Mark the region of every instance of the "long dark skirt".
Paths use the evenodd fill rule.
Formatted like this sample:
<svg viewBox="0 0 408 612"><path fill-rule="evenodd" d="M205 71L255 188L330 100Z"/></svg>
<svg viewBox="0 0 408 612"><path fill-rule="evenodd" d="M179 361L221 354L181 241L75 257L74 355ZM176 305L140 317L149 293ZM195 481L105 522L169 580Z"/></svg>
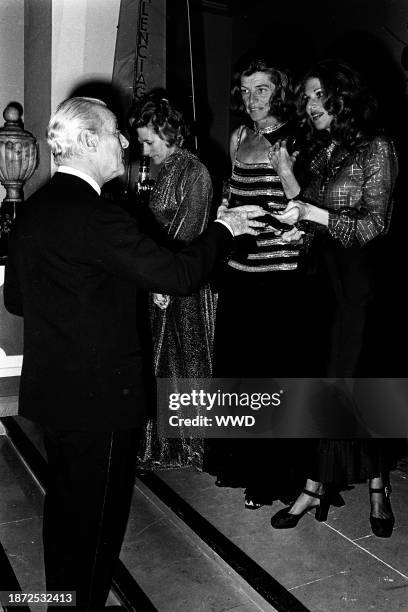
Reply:
<svg viewBox="0 0 408 612"><path fill-rule="evenodd" d="M220 279L215 332L215 359L214 376L226 378L290 378L299 375L299 358L302 352L302 322L304 310L303 298L304 292L304 275L301 271L243 272L226 266ZM217 482L224 486L236 486L245 487L252 498L263 503L270 503L277 498L285 499L293 497L305 475L299 468L301 464L302 443L292 439L227 439L206 440L204 456L204 470L217 476Z"/></svg>
<svg viewBox="0 0 408 612"><path fill-rule="evenodd" d="M311 372L315 377L320 371L323 376L340 379L352 379L363 377L385 376L386 369L384 355L376 344L375 338L383 324L385 312L378 312L376 294L381 286L376 273L376 262L380 253L370 246L366 248L359 247L347 249L337 245L328 239L319 245L315 252L315 274L306 297L309 307L309 315L312 311L318 315L309 317L316 339L316 372ZM399 441L372 438L372 434L358 413L349 410L342 414L342 431L348 431L347 439L325 438L308 442L304 448L308 449L304 458L309 478L338 488L384 474L394 467L399 454L404 453L404 445Z"/></svg>

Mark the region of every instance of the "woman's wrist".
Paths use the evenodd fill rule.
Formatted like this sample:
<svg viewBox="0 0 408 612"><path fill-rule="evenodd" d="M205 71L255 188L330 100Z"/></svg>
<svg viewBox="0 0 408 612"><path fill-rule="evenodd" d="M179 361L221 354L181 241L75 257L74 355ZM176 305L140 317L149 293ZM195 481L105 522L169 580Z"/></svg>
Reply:
<svg viewBox="0 0 408 612"><path fill-rule="evenodd" d="M328 227L328 211L324 209L318 207L310 203L303 203L302 220L306 221L310 221Z"/></svg>
<svg viewBox="0 0 408 612"><path fill-rule="evenodd" d="M293 173L287 173L285 176L284 172L280 177L282 185L285 195L288 200L295 199L301 191L300 187Z"/></svg>
<svg viewBox="0 0 408 612"><path fill-rule="evenodd" d="M301 193L300 189L292 188L294 189L288 189L286 190L284 189L286 199L289 201L301 199Z"/></svg>

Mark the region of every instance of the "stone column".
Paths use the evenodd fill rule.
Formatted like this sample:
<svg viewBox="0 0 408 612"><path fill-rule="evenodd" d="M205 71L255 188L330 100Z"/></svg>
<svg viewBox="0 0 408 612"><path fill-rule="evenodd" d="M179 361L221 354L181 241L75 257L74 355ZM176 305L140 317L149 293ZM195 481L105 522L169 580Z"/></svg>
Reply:
<svg viewBox="0 0 408 612"><path fill-rule="evenodd" d="M26 190L26 198L49 179L53 169L49 150L45 137L45 131L51 114L60 102L71 95L75 88L93 80L104 81L111 84L119 12L120 0L25 0L24 74L25 122L27 127L39 140L40 164L38 171Z"/></svg>

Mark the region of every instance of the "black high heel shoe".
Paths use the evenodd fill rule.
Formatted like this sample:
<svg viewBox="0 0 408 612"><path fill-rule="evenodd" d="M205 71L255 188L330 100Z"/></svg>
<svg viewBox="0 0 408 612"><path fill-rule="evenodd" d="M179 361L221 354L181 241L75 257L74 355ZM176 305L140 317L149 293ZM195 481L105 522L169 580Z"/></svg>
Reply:
<svg viewBox="0 0 408 612"><path fill-rule="evenodd" d="M390 516L385 518L374 517L370 512L370 523L373 534L378 537L387 538L391 536L394 528L395 520L390 501L391 488L388 486L378 488L369 488L370 499L372 493L382 493L384 500L384 508Z"/></svg>
<svg viewBox="0 0 408 612"><path fill-rule="evenodd" d="M291 514L290 511L294 504L277 512L271 519L271 526L277 529L288 529L296 527L300 519L312 508L310 507L305 508L300 514ZM329 498L324 494L320 494L304 489L301 491L309 496L320 500L320 504L315 507L315 519L319 522L326 521L330 504Z"/></svg>
<svg viewBox="0 0 408 612"><path fill-rule="evenodd" d="M331 491L326 493L329 499L330 503L330 505L339 508L345 506L345 502L343 498L338 491Z"/></svg>

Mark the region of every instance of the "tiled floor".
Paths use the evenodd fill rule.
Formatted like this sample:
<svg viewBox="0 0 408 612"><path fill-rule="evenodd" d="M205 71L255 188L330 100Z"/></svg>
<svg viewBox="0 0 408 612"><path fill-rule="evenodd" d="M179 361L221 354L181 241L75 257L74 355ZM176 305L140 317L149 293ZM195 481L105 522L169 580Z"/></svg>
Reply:
<svg viewBox="0 0 408 612"><path fill-rule="evenodd" d="M221 531L230 538L289 590L312 611L336 612L344 610L402 612L408 610L408 478L403 472L396 472L392 475L393 495L392 499L396 522L395 531L391 539L379 539L372 534L368 520L369 504L366 485L357 485L351 490L344 493L346 506L332 509L326 523L317 523L311 515L305 515L295 530L273 530L269 522L271 514L283 506L278 502L272 507L266 506L257 511L248 511L243 506L242 489L221 489L214 486L212 477L190 470L169 470L161 473L161 477L186 499Z"/></svg>
<svg viewBox="0 0 408 612"><path fill-rule="evenodd" d="M43 493L38 484L33 478L11 444L6 435L0 435L0 541L8 557L15 574L23 591L32 593L45 591L45 579L43 569L42 542L41 533L43 498ZM111 592L107 604L117 604L117 600ZM46 606L37 605L33 608L38 612L45 612Z"/></svg>
<svg viewBox="0 0 408 612"><path fill-rule="evenodd" d="M198 544L196 538L184 528L180 521L152 496L148 489L137 482L133 498L133 507L121 555L122 560L160 612L219 612L229 610L240 612L254 612L274 610L271 606L261 604L259 598L247 588L244 589L214 557L206 547Z"/></svg>
<svg viewBox="0 0 408 612"><path fill-rule="evenodd" d="M216 488L214 478L191 469L162 471L159 476L300 600L311 612L366 611L408 612L408 477L401 471L392 475L393 493L392 501L396 519L396 528L392 538L381 540L371 534L368 518L369 506L366 486L359 485L344 493L347 506L331 510L327 523L317 523L311 515L306 515L295 530L275 531L269 525L270 514L282 506L278 503L253 511L244 510L242 489ZM121 555L123 561L160 612L219 612L223 611L248 612L273 610L238 581L197 538L142 485L137 480L133 501L133 509ZM42 493L16 454L7 437L3 435L0 440L0 538L22 587L27 590L44 590L44 579L42 566L41 531Z"/></svg>
<svg viewBox="0 0 408 612"><path fill-rule="evenodd" d="M0 441L0 540L6 552L23 591L35 592L44 591L44 577L42 563L41 521L43 495L37 484L31 477L6 436L2 434Z"/></svg>
<svg viewBox="0 0 408 612"><path fill-rule="evenodd" d="M121 557L130 571L134 573L140 585L160 611L179 612L235 610L239 612L259 612L262 608L249 598L242 588L225 573L221 572L218 565L201 550L159 506L146 496L145 491L136 485L133 501L133 511L130 519ZM42 559L41 529L43 493L24 465L6 436L1 435L0 443L0 540L23 590L29 592L45 591L45 586ZM118 603L111 593L108 604ZM35 607L35 611L42 612L46 609L40 605ZM274 610L271 606L264 610Z"/></svg>

